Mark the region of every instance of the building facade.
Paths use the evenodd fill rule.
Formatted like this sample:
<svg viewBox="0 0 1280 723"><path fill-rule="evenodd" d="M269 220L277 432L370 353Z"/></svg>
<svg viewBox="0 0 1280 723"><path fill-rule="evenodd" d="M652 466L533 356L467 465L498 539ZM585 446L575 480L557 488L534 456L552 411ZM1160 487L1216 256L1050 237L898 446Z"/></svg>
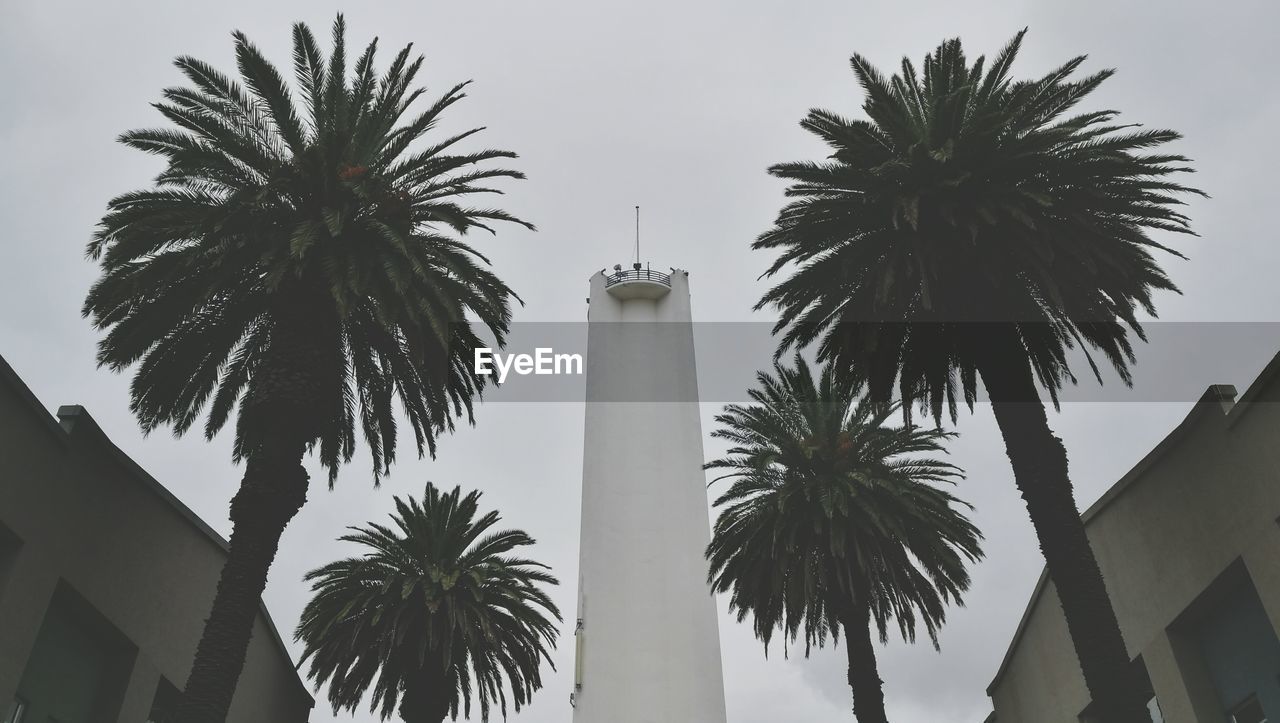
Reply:
<svg viewBox="0 0 1280 723"><path fill-rule="evenodd" d="M1182 423L1082 516L1139 679L1146 682L1154 719L1168 723L1257 723L1280 720L1280 436L1280 359L1278 355L1238 401L1235 388L1219 384L1209 388ZM1074 723L1089 720L1089 700L1053 585L1042 576L989 691L995 709L989 723Z"/></svg>
<svg viewBox="0 0 1280 723"><path fill-rule="evenodd" d="M81 406L65 406L52 418L4 360L0 358L0 714L2 723L164 723L187 676L226 554L226 542L115 446ZM264 607L256 618L246 663L228 718L235 723L306 723L313 702Z"/></svg>
<svg viewBox="0 0 1280 723"><path fill-rule="evenodd" d="M652 272L637 265L631 270L596 274L590 281L580 559L573 722L578 723L724 723L726 718L716 608L706 577L704 554L710 534L687 271Z"/></svg>

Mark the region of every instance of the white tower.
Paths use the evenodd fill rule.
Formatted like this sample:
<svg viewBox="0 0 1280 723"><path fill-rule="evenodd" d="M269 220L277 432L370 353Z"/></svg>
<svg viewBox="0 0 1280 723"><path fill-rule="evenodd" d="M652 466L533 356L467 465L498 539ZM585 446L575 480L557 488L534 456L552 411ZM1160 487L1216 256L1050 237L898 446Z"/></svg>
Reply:
<svg viewBox="0 0 1280 723"><path fill-rule="evenodd" d="M687 271L674 270L670 276L634 265L633 270L596 274L590 281L589 324L586 369L586 411L573 723L724 723L726 718L715 602L706 580L705 550L710 535Z"/></svg>

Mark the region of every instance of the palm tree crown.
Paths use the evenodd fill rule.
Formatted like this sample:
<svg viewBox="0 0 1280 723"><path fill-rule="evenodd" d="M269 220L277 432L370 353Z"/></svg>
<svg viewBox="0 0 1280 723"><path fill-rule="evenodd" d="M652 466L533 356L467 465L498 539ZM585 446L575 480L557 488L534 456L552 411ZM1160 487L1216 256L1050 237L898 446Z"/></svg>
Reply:
<svg viewBox="0 0 1280 723"><path fill-rule="evenodd" d="M819 358L834 360L865 383L874 400L888 401L896 389L908 407L920 401L939 419L945 406L954 418L958 393L971 405L984 355L1003 354L1023 358L1055 401L1064 382L1073 380L1065 352L1076 344L1099 350L1127 383L1133 357L1127 331L1143 336L1137 312L1153 313L1152 292L1176 288L1152 257L1153 249L1171 251L1148 235L1153 230L1191 233L1177 195L1199 192L1170 179L1188 169L1182 156L1152 150L1180 137L1176 132L1117 124L1115 110L1067 114L1114 72L1106 70L1072 81L1085 57L1077 57L1037 80L1011 81L1009 73L1024 35L1020 32L987 68L983 57L969 65L958 39L946 42L925 58L921 73L905 58L900 73L888 79L857 54L852 67L866 94L866 120L850 119L817 108L801 124L832 147L827 161L776 164L770 173L790 181L790 202L753 247L781 250L767 276L797 264L796 272L770 290L757 305L779 308L784 348L820 341Z"/></svg>
<svg viewBox="0 0 1280 723"><path fill-rule="evenodd" d="M980 533L957 507L967 507L942 487L961 477L960 469L934 457L951 434L938 430L886 425L895 408L874 406L828 366L816 381L807 363L797 355L794 369L775 364L774 375L760 373L749 405L730 405L716 420L720 426L712 435L733 444L725 457L706 464L708 469L721 469L732 484L714 503L722 508L708 551L710 579L717 592L731 592L730 605L741 621L752 614L756 635L768 645L776 628L790 640L803 633L807 653L812 645L823 645L828 634L838 637L841 625L852 626L856 608L868 609L883 641L893 619L905 640L913 641L920 623L934 643L948 602L959 602L970 581L965 564L981 558Z"/></svg>
<svg viewBox="0 0 1280 723"><path fill-rule="evenodd" d="M306 575L315 595L305 608L295 636L306 644L302 662L310 660L309 676L319 685L328 685L328 698L334 709L355 710L367 690L373 688L371 709L388 719L400 701L400 715L405 721L442 720L446 714L470 716L472 696L478 697L481 717L486 720L494 703L505 717L508 686L517 712L541 686L540 663L551 663L549 649L555 647L560 612L540 586L559 584L543 565L512 553L535 542L520 530L491 531L499 519L497 512L478 514L478 491L463 496L459 488L443 494L429 483L422 501L397 499L391 526L369 524L340 539L365 547L363 555L334 562Z"/></svg>
<svg viewBox="0 0 1280 723"><path fill-rule="evenodd" d="M472 194L497 192L486 180L524 177L516 171L480 166L515 154L494 149L456 155L451 148L480 129L414 146L434 129L444 110L465 96L458 84L412 117L406 115L425 90L412 88L423 61L402 49L382 76L375 71L376 39L360 54L349 77L341 15L333 28L333 52L326 61L306 25L293 26L293 58L301 108L280 73L242 33L234 34L240 83L194 57L175 61L191 86L167 89L156 107L174 127L124 133L122 143L166 159L154 187L113 198L88 251L103 268L83 307L98 328L109 330L100 345L99 362L118 371L140 361L132 386L132 407L146 431L168 424L181 435L208 409L204 432L212 438L239 404L236 458L248 457L269 428L293 425L307 444L319 443L320 459L332 475L353 454L357 422L373 452L375 476L394 460L396 444L393 398L399 397L421 453L434 450L436 434L452 428L454 416L467 415L485 380L471 372L466 354L479 340L464 322L470 316L502 342L514 293L486 267L488 261L456 236L495 221L520 221L502 211L461 205ZM272 419L257 400L295 396L289 420Z"/></svg>

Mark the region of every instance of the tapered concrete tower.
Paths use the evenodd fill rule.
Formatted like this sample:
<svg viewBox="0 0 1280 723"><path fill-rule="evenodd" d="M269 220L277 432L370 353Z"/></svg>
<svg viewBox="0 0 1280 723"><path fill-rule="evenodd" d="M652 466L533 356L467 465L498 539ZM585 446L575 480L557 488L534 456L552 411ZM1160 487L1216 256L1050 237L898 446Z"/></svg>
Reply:
<svg viewBox="0 0 1280 723"><path fill-rule="evenodd" d="M710 534L687 271L675 270L669 275L636 266L631 270L596 274L590 281L589 325L586 367L586 414L573 723L724 723L726 719L716 609L706 578L705 550Z"/></svg>

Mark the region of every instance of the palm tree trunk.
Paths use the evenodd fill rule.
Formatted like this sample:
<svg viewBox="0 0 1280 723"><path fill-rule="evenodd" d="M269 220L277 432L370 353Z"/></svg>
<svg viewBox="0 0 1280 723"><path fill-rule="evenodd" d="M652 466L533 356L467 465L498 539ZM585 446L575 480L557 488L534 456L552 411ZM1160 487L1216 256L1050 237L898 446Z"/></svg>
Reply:
<svg viewBox="0 0 1280 723"><path fill-rule="evenodd" d="M1093 700L1092 714L1102 723L1150 723L1150 718L1113 609L1074 498L1065 446L1052 432L1021 343L1010 334L994 334L979 371L992 403L993 411L1004 440L1017 485L1038 536L1050 580L1054 583L1089 693Z"/></svg>
<svg viewBox="0 0 1280 723"><path fill-rule="evenodd" d="M261 596L284 529L305 503L309 477L301 463L309 444L317 438L325 410L317 407L327 381L335 384L333 351L323 345L334 327L299 295L275 309L270 348L249 386L237 428L238 442L246 458L246 467L239 491L232 499L230 513L233 528L227 556L178 711L178 723L225 723L243 666Z"/></svg>
<svg viewBox="0 0 1280 723"><path fill-rule="evenodd" d="M407 686L402 692L398 713L403 723L443 723L449 715L449 697L446 691L450 690L448 677L438 667L434 673L425 671L413 677L415 684Z"/></svg>
<svg viewBox="0 0 1280 723"><path fill-rule="evenodd" d="M853 695L853 712L858 723L888 723L884 699L871 632L870 607L866 604L860 604L843 622L848 661L847 679Z"/></svg>
<svg viewBox="0 0 1280 723"><path fill-rule="evenodd" d="M248 462L241 487L231 502L231 517L234 527L229 543L229 552L221 574L211 612L205 624L177 718L185 723L224 723L243 667L261 596L284 529L305 501L308 476L301 464L303 448L299 447L295 455L281 455L274 460L257 457Z"/></svg>

